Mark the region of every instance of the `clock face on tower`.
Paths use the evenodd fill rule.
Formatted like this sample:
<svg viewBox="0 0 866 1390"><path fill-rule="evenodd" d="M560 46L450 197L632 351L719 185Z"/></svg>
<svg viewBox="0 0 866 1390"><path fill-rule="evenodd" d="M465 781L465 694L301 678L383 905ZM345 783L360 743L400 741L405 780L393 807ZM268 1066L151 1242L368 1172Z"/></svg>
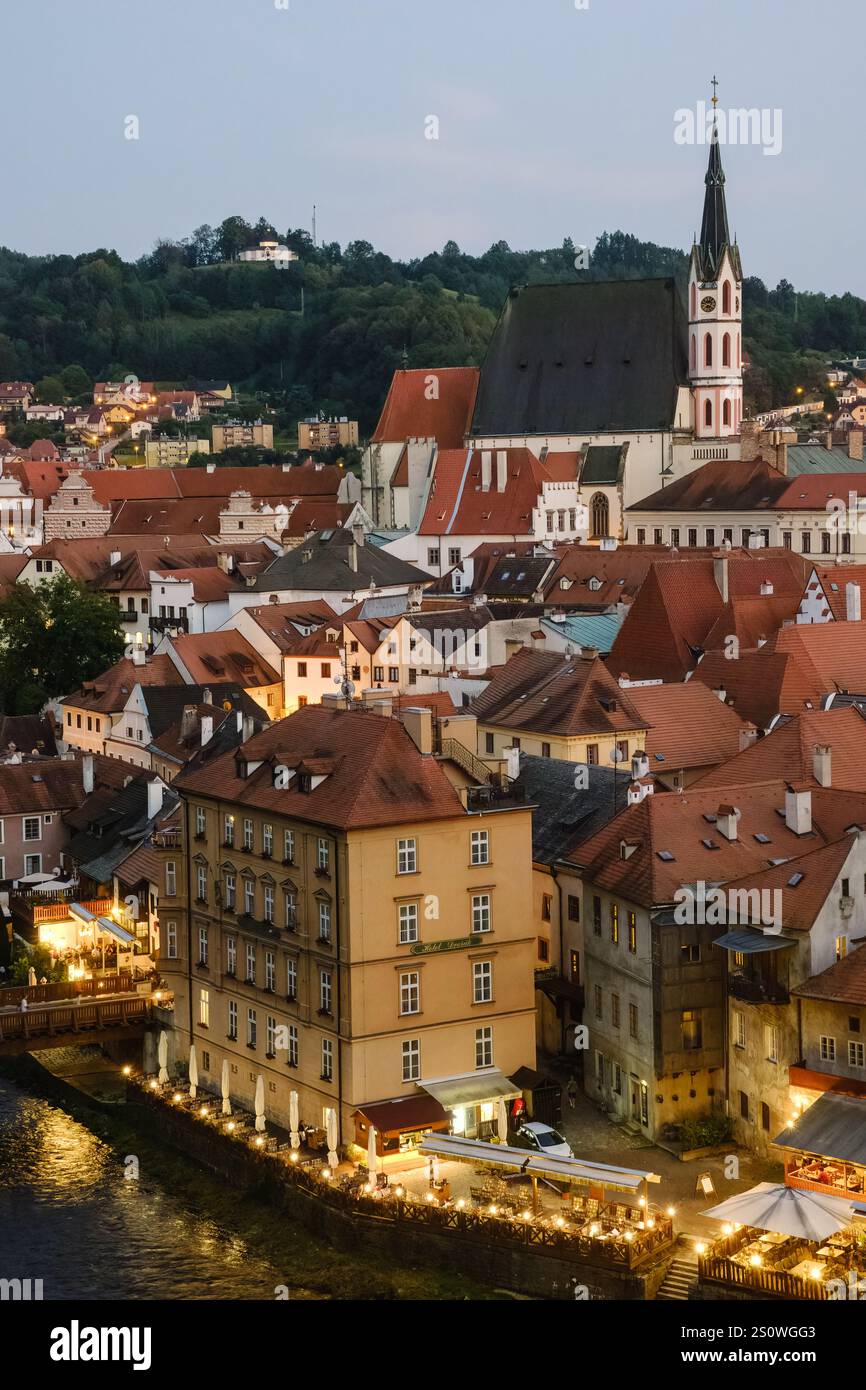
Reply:
<svg viewBox="0 0 866 1390"><path fill-rule="evenodd" d="M710 313L714 311L716 307L716 299L712 296L708 296L701 300L701 308L703 312Z"/></svg>

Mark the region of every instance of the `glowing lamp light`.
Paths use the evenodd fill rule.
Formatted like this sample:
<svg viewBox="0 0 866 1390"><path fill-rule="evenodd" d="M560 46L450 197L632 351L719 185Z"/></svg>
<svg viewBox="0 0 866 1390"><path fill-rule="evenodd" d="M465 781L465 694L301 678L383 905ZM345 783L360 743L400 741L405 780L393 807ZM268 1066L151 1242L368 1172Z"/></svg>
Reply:
<svg viewBox="0 0 866 1390"><path fill-rule="evenodd" d="M497 1216L497 1208L494 1204L489 1207L489 1214L493 1216Z"/></svg>
<svg viewBox="0 0 866 1390"><path fill-rule="evenodd" d="M673 1206L669 1206L666 1210L667 1216L672 1218L676 1212L676 1208Z"/></svg>
<svg viewBox="0 0 866 1390"><path fill-rule="evenodd" d="M297 1163L299 1160L299 1156L297 1152L293 1151L290 1156L290 1161L293 1163Z"/></svg>
<svg viewBox="0 0 866 1390"><path fill-rule="evenodd" d="M230 1121L226 1127L227 1131L231 1133L235 1131L236 1125L234 1121Z"/></svg>
<svg viewBox="0 0 866 1390"><path fill-rule="evenodd" d="M555 1225L560 1229L564 1228L565 1223L563 1218L564 1217L560 1216L556 1218Z"/></svg>
<svg viewBox="0 0 866 1390"><path fill-rule="evenodd" d="M630 1230L625 1232L624 1238L627 1243L631 1243L634 1238L634 1233Z"/></svg>
<svg viewBox="0 0 866 1390"><path fill-rule="evenodd" d="M812 1280L821 1280L823 1271L820 1266L813 1266L810 1272Z"/></svg>
<svg viewBox="0 0 866 1390"><path fill-rule="evenodd" d="M427 1203L431 1203L434 1201L434 1197L433 1193L429 1191L425 1193L425 1200Z"/></svg>
<svg viewBox="0 0 866 1390"><path fill-rule="evenodd" d="M703 1255L706 1251L707 1247L704 1242L698 1242L695 1247L696 1252L699 1256Z"/></svg>
<svg viewBox="0 0 866 1390"><path fill-rule="evenodd" d="M750 1265L755 1268L761 1267L763 1263L762 1257L758 1254L753 1254L750 1258Z"/></svg>
<svg viewBox="0 0 866 1390"><path fill-rule="evenodd" d="M522 1213L522 1219L525 1221L531 1221L532 1217L532 1213L527 1210Z"/></svg>
<svg viewBox="0 0 866 1390"><path fill-rule="evenodd" d="M182 1093L176 1092L173 1098L175 1103L180 1103L182 1099Z"/></svg>
<svg viewBox="0 0 866 1390"><path fill-rule="evenodd" d="M462 1210L466 1207L466 1202L464 1198L460 1198L456 1204L458 1209Z"/></svg>
<svg viewBox="0 0 866 1390"><path fill-rule="evenodd" d="M597 1223L593 1223L590 1227L589 1233L591 1237L597 1236L599 1232L599 1227Z"/></svg>
<svg viewBox="0 0 866 1390"><path fill-rule="evenodd" d="M122 1075L126 1077L130 1076L132 1073L132 1068L129 1064L122 1066Z"/></svg>
<svg viewBox="0 0 866 1390"><path fill-rule="evenodd" d="M330 1180L331 1176L331 1172L329 1168L324 1168L322 1171L322 1176L326 1181Z"/></svg>
<svg viewBox="0 0 866 1390"><path fill-rule="evenodd" d="M200 1106L200 1114L203 1118L208 1116L209 1112L208 1107L204 1105Z"/></svg>
<svg viewBox="0 0 866 1390"><path fill-rule="evenodd" d="M722 1228L723 1234L727 1236L732 1235L734 1228L730 1223L725 1223Z"/></svg>
<svg viewBox="0 0 866 1390"><path fill-rule="evenodd" d="M264 1144L264 1139L260 1136L258 1136L255 1142L257 1147L261 1148Z"/></svg>
<svg viewBox="0 0 866 1390"><path fill-rule="evenodd" d="M156 1079L152 1079L149 1084L151 1090L158 1090L158 1083Z"/></svg>
<svg viewBox="0 0 866 1390"><path fill-rule="evenodd" d="M646 1205L646 1199L642 1197L639 1200L639 1206L643 1209Z"/></svg>
<svg viewBox="0 0 866 1390"><path fill-rule="evenodd" d="M395 1189L395 1195L399 1198L403 1196L403 1189L401 1185L397 1185Z"/></svg>
<svg viewBox="0 0 866 1390"><path fill-rule="evenodd" d="M648 1229L653 1229L656 1223L654 1218L651 1217L647 1220L646 1225Z"/></svg>

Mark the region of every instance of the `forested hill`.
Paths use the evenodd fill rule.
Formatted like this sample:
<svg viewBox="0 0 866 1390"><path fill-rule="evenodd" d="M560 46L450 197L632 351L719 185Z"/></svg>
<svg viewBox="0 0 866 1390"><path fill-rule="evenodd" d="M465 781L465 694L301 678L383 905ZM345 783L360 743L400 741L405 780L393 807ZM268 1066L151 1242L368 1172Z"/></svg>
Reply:
<svg viewBox="0 0 866 1390"><path fill-rule="evenodd" d="M315 408L359 417L365 431L374 423L391 375L407 352L410 367L479 364L506 293L513 284L686 273L687 255L619 232L602 234L592 251L589 270L575 271L576 248L569 240L556 249L517 252L501 241L479 257L464 254L454 242L420 260L397 262L363 241L314 247L306 231L277 233L300 257L285 268L234 261L239 248L275 231L264 219L253 226L234 216L217 228L202 227L181 243L161 242L137 263L125 263L115 252L103 249L79 256L32 257L0 248L0 379L42 380L75 365L96 379L118 379L130 373L163 381L220 378L268 392L299 416ZM747 379L750 402L758 410L791 399L795 385L816 386L828 356L847 356L866 348L866 301L850 295L797 294L785 280L773 291L753 277L744 283L745 343L753 365Z"/></svg>

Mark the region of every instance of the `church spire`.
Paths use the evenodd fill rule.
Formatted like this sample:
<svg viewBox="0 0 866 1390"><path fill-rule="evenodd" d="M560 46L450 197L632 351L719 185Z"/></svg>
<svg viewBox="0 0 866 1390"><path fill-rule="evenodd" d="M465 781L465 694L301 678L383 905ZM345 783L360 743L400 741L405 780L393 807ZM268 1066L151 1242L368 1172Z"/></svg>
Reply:
<svg viewBox="0 0 866 1390"><path fill-rule="evenodd" d="M716 110L718 103L717 91L718 81L714 76L713 83L714 94L712 100L714 115L707 174L705 178L706 188L699 248L705 279L715 279L724 248L730 244L725 192L725 176L722 164Z"/></svg>

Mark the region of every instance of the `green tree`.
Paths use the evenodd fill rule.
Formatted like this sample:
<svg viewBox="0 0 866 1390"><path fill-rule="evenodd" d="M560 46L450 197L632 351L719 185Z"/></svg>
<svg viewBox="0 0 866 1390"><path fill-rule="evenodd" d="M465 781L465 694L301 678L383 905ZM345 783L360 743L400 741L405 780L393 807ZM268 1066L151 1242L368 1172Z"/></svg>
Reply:
<svg viewBox="0 0 866 1390"><path fill-rule="evenodd" d="M62 575L33 589L27 584L15 584L0 601L0 701L6 713L35 713L49 698L62 698L115 663L123 654L124 640L119 627L117 606L107 595L89 590L82 584Z"/></svg>
<svg viewBox="0 0 866 1390"><path fill-rule="evenodd" d="M45 404L60 404L64 402L67 394L62 379L58 376L45 376L36 383L36 391L39 402Z"/></svg>

